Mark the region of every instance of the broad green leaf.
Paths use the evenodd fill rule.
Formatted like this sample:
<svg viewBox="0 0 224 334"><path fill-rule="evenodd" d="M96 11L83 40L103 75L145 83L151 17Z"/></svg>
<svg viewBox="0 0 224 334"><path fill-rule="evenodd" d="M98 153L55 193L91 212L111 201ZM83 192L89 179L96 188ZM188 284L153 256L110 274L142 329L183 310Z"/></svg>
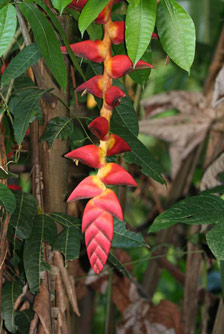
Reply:
<svg viewBox="0 0 224 334"><path fill-rule="evenodd" d="M9 65L4 72L3 76L2 77L1 82L3 85L8 84L11 80L16 78L20 76L22 74L30 67L36 63L42 56L40 50L37 45L34 43L26 47L19 53L13 58Z"/></svg>
<svg viewBox="0 0 224 334"><path fill-rule="evenodd" d="M50 213L50 217L55 221L61 225L66 228L73 227L78 227L82 224L81 223L80 219L76 218L77 217L70 216L64 213L54 212L52 213Z"/></svg>
<svg viewBox="0 0 224 334"><path fill-rule="evenodd" d="M15 137L16 140L19 145L21 144L25 135L27 129L31 120L33 120L34 116L41 110L40 104L40 100L42 96L46 91L44 90L32 89L31 93L23 98L22 97L18 103L17 103L15 108L13 112L14 116L14 121L13 125Z"/></svg>
<svg viewBox="0 0 224 334"><path fill-rule="evenodd" d="M103 26L95 23L93 22L92 22L87 29L87 33L89 34L91 40L95 40L97 39L102 40L103 38Z"/></svg>
<svg viewBox="0 0 224 334"><path fill-rule="evenodd" d="M11 0L0 0L0 9L7 5L10 1Z"/></svg>
<svg viewBox="0 0 224 334"><path fill-rule="evenodd" d="M29 332L30 324L34 316L34 312L30 309L27 309L27 310L20 312L16 312L15 319L15 323L18 329L17 329L19 333L24 334L29 334Z"/></svg>
<svg viewBox="0 0 224 334"><path fill-rule="evenodd" d="M64 9L67 5L71 3L71 0L54 0L50 1L52 2L53 7L59 11L60 13L61 16Z"/></svg>
<svg viewBox="0 0 224 334"><path fill-rule="evenodd" d="M118 270L125 276L128 278L131 278L131 275L126 269L114 255L110 252L108 258L108 260L112 265L113 266Z"/></svg>
<svg viewBox="0 0 224 334"><path fill-rule="evenodd" d="M131 152L125 153L124 158L129 164L134 163L138 165L142 168L142 173L153 178L153 179L162 184L165 184L165 180L163 178L161 174L162 173L162 169L158 162L155 159L150 151L146 148L142 142L138 140L134 133L129 130L123 120L121 115L117 113L117 109L114 109L112 118L111 123L111 131L116 134L120 136L128 143L132 150Z"/></svg>
<svg viewBox="0 0 224 334"><path fill-rule="evenodd" d="M9 213L13 213L16 207L16 200L14 195L12 191L8 189L8 187L0 182L0 206L4 206L5 210L9 212Z"/></svg>
<svg viewBox="0 0 224 334"><path fill-rule="evenodd" d="M165 51L174 62L179 66L188 72L189 72L194 59L195 49L195 29L194 24L191 18L187 12L174 0L161 0L158 5L157 10L157 18L156 23L158 32L162 46Z"/></svg>
<svg viewBox="0 0 224 334"><path fill-rule="evenodd" d="M109 2L111 0L88 0L88 1L82 10L82 11L79 17L78 24L82 37L85 31L92 22L96 19L98 15L105 7Z"/></svg>
<svg viewBox="0 0 224 334"><path fill-rule="evenodd" d="M206 235L207 242L210 249L215 256L218 260L224 260L224 218L222 218L222 222L219 223L214 226Z"/></svg>
<svg viewBox="0 0 224 334"><path fill-rule="evenodd" d="M13 5L10 4L0 9L0 58L10 44L14 36L16 29L17 22L16 11Z"/></svg>
<svg viewBox="0 0 224 334"><path fill-rule="evenodd" d="M25 240L23 259L25 271L27 280L29 284L30 290L33 292L38 292L40 287L41 282L40 279L40 275L41 271L48 269L48 266L46 262L44 262L43 251L43 243L46 242L50 243L52 245L54 244L57 234L56 225L52 219L46 215L38 215L35 219L33 225L31 237Z"/></svg>
<svg viewBox="0 0 224 334"><path fill-rule="evenodd" d="M67 137L71 135L73 131L73 119L66 117L60 116L62 117L56 117L52 119L48 122L47 126L41 139L41 142L46 141L48 142L50 147L51 147L54 141L59 138L64 140L68 138Z"/></svg>
<svg viewBox="0 0 224 334"><path fill-rule="evenodd" d="M80 246L82 237L81 232L79 228L74 226L70 226L72 227L65 228L57 237L55 242L53 246L54 249L59 251L64 254L65 260L65 261L72 260L79 257L80 251Z"/></svg>
<svg viewBox="0 0 224 334"><path fill-rule="evenodd" d="M126 18L125 33L125 37L128 54L134 65L138 62L145 52L150 42L152 34L154 30L155 23L156 17L156 0L141 0L136 4L131 2L128 7Z"/></svg>
<svg viewBox="0 0 224 334"><path fill-rule="evenodd" d="M217 193L224 194L224 185L219 185L213 188L207 189L201 192L201 195L208 194L213 194Z"/></svg>
<svg viewBox="0 0 224 334"><path fill-rule="evenodd" d="M224 221L224 201L217 196L209 195L201 195L187 198L177 203L170 208L159 215L154 221L149 230L149 232L156 232L160 230L165 229L177 223L184 223L193 225L200 224L210 224L222 222Z"/></svg>
<svg viewBox="0 0 224 334"><path fill-rule="evenodd" d="M151 69L139 69L141 70L137 70L131 73L129 73L129 76L136 82L141 85L144 85L148 79L150 75L151 71ZM145 52L143 56L144 57L141 57L142 60L151 64L152 62L152 52L150 44L149 46Z"/></svg>
<svg viewBox="0 0 224 334"><path fill-rule="evenodd" d="M15 333L17 329L16 325L15 324L15 315L14 304L19 295L22 293L22 287L20 282L18 281L11 281L13 282L8 282L3 285L2 292L2 317L4 321L4 323L7 329L10 333Z"/></svg>
<svg viewBox="0 0 224 334"><path fill-rule="evenodd" d="M30 237L32 231L33 221L37 213L37 205L35 197L30 194L22 192L23 191L16 191L15 190L14 195L16 199L16 208L10 219L10 223L15 229L15 234L14 241L16 237L17 237L21 239L25 239L29 237Z"/></svg>
<svg viewBox="0 0 224 334"><path fill-rule="evenodd" d="M139 233L135 233L126 229L125 224L125 223L114 217L114 234L112 243L111 247L122 248L134 248L147 246L147 245L144 241L143 236Z"/></svg>
<svg viewBox="0 0 224 334"><path fill-rule="evenodd" d="M80 74L85 81L85 76L79 64L79 62L74 53L71 49L65 32L55 15L52 12L46 5L43 1L39 0L35 0L36 3L45 11L56 29L59 33L66 47L66 48L74 66Z"/></svg>
<svg viewBox="0 0 224 334"><path fill-rule="evenodd" d="M0 169L0 179L14 178L18 178L18 174L15 174L9 171L6 172L6 171L1 168Z"/></svg>
<svg viewBox="0 0 224 334"><path fill-rule="evenodd" d="M31 25L32 31L34 35L35 40L40 49L43 56L51 72L55 78L58 83L65 89L67 84L66 70L63 56L61 52L60 47L59 41L56 36L55 32L52 27L48 20L45 16L40 10L36 8L34 4L21 3L19 6L23 14Z"/></svg>

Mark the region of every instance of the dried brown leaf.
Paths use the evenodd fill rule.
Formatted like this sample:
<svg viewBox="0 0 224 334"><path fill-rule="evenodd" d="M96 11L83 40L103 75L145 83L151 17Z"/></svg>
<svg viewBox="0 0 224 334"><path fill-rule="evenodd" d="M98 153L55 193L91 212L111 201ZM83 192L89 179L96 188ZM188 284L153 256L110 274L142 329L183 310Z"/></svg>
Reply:
<svg viewBox="0 0 224 334"><path fill-rule="evenodd" d="M44 330L46 333L47 334L51 334L51 317L50 298L49 293L47 287L46 287L44 282L43 281L40 287L40 293L36 295L36 298L35 298L33 307L34 311L38 314L38 318L39 317Z"/></svg>
<svg viewBox="0 0 224 334"><path fill-rule="evenodd" d="M204 190L207 189L212 188L221 184L221 182L218 177L220 173L222 173L224 170L224 153L223 153L209 166L205 172L201 181L200 188L200 190Z"/></svg>
<svg viewBox="0 0 224 334"><path fill-rule="evenodd" d="M212 102L211 104L214 109L218 106L218 104L224 101L224 66L223 66L216 78L214 89Z"/></svg>

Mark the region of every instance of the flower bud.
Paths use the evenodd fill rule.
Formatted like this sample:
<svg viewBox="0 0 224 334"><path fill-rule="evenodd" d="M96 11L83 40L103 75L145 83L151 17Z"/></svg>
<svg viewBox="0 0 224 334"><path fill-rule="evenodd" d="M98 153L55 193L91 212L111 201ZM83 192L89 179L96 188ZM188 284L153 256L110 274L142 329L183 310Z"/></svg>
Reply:
<svg viewBox="0 0 224 334"><path fill-rule="evenodd" d="M125 96L125 94L119 87L115 86L111 86L106 92L105 95L105 100L107 104L113 108L115 108L121 101Z"/></svg>
<svg viewBox="0 0 224 334"><path fill-rule="evenodd" d="M125 152L131 151L131 149L129 145L128 145L126 141L125 141L119 136L115 134L111 134L108 141L108 145L107 156L111 156L117 154L119 154Z"/></svg>
<svg viewBox="0 0 224 334"><path fill-rule="evenodd" d="M105 167L99 169L98 174L99 177L104 184L109 185L118 185L137 186L136 182L130 174L123 168L117 164L115 163L107 163Z"/></svg>
<svg viewBox="0 0 224 334"><path fill-rule="evenodd" d="M88 40L80 42L73 44L70 45L70 46L73 52L78 56L90 60L94 62L100 63L104 61L107 53L107 49L103 42L104 41L97 40L93 41L91 40ZM65 46L61 47L62 54L67 54L67 50Z"/></svg>
<svg viewBox="0 0 224 334"><path fill-rule="evenodd" d="M148 63L141 60L138 61L135 67L136 68L133 68L133 64L129 56L125 55L117 55L108 59L105 65L107 72L110 77L114 79L117 79L128 73L129 73L135 70L135 69L154 68L154 66Z"/></svg>
<svg viewBox="0 0 224 334"><path fill-rule="evenodd" d="M96 75L76 88L76 91L81 92L79 91L83 91L82 95L84 95L87 93L89 93L99 98L102 98L103 92L102 94L103 82L103 76L101 75Z"/></svg>
<svg viewBox="0 0 224 334"><path fill-rule="evenodd" d="M76 161L78 160L84 164L94 168L98 168L103 167L104 163L104 151L99 147L95 145L88 145L81 147L74 150L66 154L65 157L72 159Z"/></svg>
<svg viewBox="0 0 224 334"><path fill-rule="evenodd" d="M116 22L111 22L111 23L108 30L110 38L112 43L117 45L123 43L125 38L125 22L123 21L114 21Z"/></svg>
<svg viewBox="0 0 224 334"><path fill-rule="evenodd" d="M82 199L91 198L100 195L105 189L105 185L103 184L98 176L88 176L78 184L69 197L67 201L69 202Z"/></svg>
<svg viewBox="0 0 224 334"><path fill-rule="evenodd" d="M88 127L100 140L104 140L105 137L109 130L109 124L106 118L99 116L101 117L98 117L91 122Z"/></svg>

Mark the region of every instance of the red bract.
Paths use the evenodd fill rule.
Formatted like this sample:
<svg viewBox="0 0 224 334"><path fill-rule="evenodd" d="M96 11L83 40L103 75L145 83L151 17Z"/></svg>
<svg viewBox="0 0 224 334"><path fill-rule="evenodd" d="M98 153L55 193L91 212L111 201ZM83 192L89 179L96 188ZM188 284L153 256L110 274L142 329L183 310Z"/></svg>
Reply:
<svg viewBox="0 0 224 334"><path fill-rule="evenodd" d="M121 21L116 21L111 23L108 32L109 30L110 39L111 37L111 42L114 44L120 44L124 42L125 36L125 22Z"/></svg>
<svg viewBox="0 0 224 334"><path fill-rule="evenodd" d="M117 79L128 73L129 73L137 69L152 68L154 68L154 66L146 62L142 61L138 61L135 67L136 68L133 68L133 64L130 58L126 55L117 55L113 57L112 57L107 60L105 65L106 67L107 72L110 77L114 79Z"/></svg>
<svg viewBox="0 0 224 334"><path fill-rule="evenodd" d="M88 0L74 0L67 6L76 10L79 10L83 8L84 7Z"/></svg>
<svg viewBox="0 0 224 334"><path fill-rule="evenodd" d="M100 63L104 61L106 57L107 51L107 49L103 42L99 40L91 41L93 40L86 40L88 41L83 41L78 43L72 44L70 46L72 50L77 56L82 57L86 59L88 59L94 62ZM61 47L62 54L67 54L67 50L65 46Z"/></svg>
<svg viewBox="0 0 224 334"><path fill-rule="evenodd" d="M92 121L89 125L88 127L100 140L104 140L109 130L109 124L105 117L98 117Z"/></svg>
<svg viewBox="0 0 224 334"><path fill-rule="evenodd" d="M104 164L104 154L103 150L99 147L95 145L87 145L82 147L81 147L70 152L65 155L65 157L72 159L76 161L77 160L91 167L95 168L99 168L103 166Z"/></svg>
<svg viewBox="0 0 224 334"><path fill-rule="evenodd" d="M130 174L123 168L117 164L115 163L107 163L105 167L101 168L98 173L98 175L102 182L107 185L120 185L137 186L136 182Z"/></svg>
<svg viewBox="0 0 224 334"><path fill-rule="evenodd" d="M95 96L99 98L102 98L103 93L102 88L103 90L103 77L102 75L98 75L93 77L76 88L76 91L80 92L81 91L87 93L93 94Z"/></svg>
<svg viewBox="0 0 224 334"><path fill-rule="evenodd" d="M121 101L125 96L125 94L119 87L115 86L111 86L106 92L105 95L105 100L107 104L113 108L115 108Z"/></svg>
<svg viewBox="0 0 224 334"><path fill-rule="evenodd" d="M108 5L100 12L95 21L98 24L106 24L108 21L110 17L110 15L112 4L113 1L110 1Z"/></svg>
<svg viewBox="0 0 224 334"><path fill-rule="evenodd" d="M119 136L115 134L111 134L108 141L108 146L107 155L110 156L117 154L119 154L125 152L131 151L131 149L129 145Z"/></svg>
<svg viewBox="0 0 224 334"><path fill-rule="evenodd" d="M8 185L8 188L15 191L19 191L23 189L22 188L20 185L19 185L12 184Z"/></svg>
<svg viewBox="0 0 224 334"><path fill-rule="evenodd" d="M90 198L100 195L105 189L105 185L103 184L98 176L89 176L79 183L79 184L74 190L71 194L68 199L68 202L81 199Z"/></svg>

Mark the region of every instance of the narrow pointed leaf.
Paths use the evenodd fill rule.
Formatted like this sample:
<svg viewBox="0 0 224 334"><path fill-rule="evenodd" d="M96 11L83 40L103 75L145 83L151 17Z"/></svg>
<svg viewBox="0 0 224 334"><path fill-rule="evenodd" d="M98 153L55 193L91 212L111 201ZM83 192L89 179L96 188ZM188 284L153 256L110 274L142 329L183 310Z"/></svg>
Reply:
<svg viewBox="0 0 224 334"><path fill-rule="evenodd" d="M17 22L16 13L15 7L10 4L0 9L0 57L1 57L11 42L14 36L16 29Z"/></svg>
<svg viewBox="0 0 224 334"><path fill-rule="evenodd" d="M92 22L96 19L98 15L104 8L109 2L111 0L88 0L87 4L84 7L79 18L78 24L80 32L83 35L85 31Z"/></svg>
<svg viewBox="0 0 224 334"><path fill-rule="evenodd" d="M65 89L67 84L66 70L63 56L60 50L60 45L55 33L55 32L47 19L42 12L32 4L22 3L19 5L23 14L29 22L31 26L34 36L35 40L38 45L45 60L51 72L59 84Z"/></svg>
<svg viewBox="0 0 224 334"><path fill-rule="evenodd" d="M30 67L36 63L42 56L42 55L39 48L38 48L37 44L33 43L26 47L14 57L4 72L3 77L2 75L1 83L4 85L8 83L13 79L17 78L18 77L22 74Z"/></svg>
<svg viewBox="0 0 224 334"><path fill-rule="evenodd" d="M47 242L53 245L55 241L57 233L56 225L52 219L46 215L38 215L35 219L33 225L31 237L25 240L23 259L25 271L27 280L29 284L30 290L34 292L38 292L40 287L40 275L41 271L46 270L48 267L44 261L43 254L43 243Z"/></svg>
<svg viewBox="0 0 224 334"><path fill-rule="evenodd" d="M138 61L143 55L147 48L150 42L152 33L154 29L156 17L156 0L140 0L138 4L136 5L132 3L129 4L126 17L126 26L125 35L126 43L128 54L135 66Z"/></svg>
<svg viewBox="0 0 224 334"><path fill-rule="evenodd" d="M114 217L114 235L112 243L112 247L121 248L134 248L147 246L147 245L144 241L144 240L143 236L139 233L135 233L126 229L125 224L125 223Z"/></svg>
<svg viewBox="0 0 224 334"><path fill-rule="evenodd" d="M64 254L65 260L66 262L70 260L72 260L79 257L80 251L80 247L82 236L81 232L79 228L74 226L70 226L72 227L65 228L57 237L55 242L53 246L54 249L59 251Z"/></svg>
<svg viewBox="0 0 224 334"><path fill-rule="evenodd" d="M220 198L216 196L210 195L201 195L187 198L177 203L170 208L159 215L154 221L149 230L149 232L155 232L160 230L165 229L177 223L184 223L193 225L200 224L210 224L223 222L224 218L224 201Z"/></svg>
<svg viewBox="0 0 224 334"><path fill-rule="evenodd" d="M81 220L75 217L66 214L64 213L54 212L50 214L50 217L55 221L60 224L64 227L67 228L72 227L76 227L80 229L81 224Z"/></svg>
<svg viewBox="0 0 224 334"><path fill-rule="evenodd" d="M210 249L214 255L218 260L224 260L224 250L223 246L224 242L224 218L222 218L222 222L220 222L213 227L206 235L207 242Z"/></svg>
<svg viewBox="0 0 224 334"><path fill-rule="evenodd" d="M71 0L52 0L52 4L54 8L58 10L60 14L61 15L65 7L71 3Z"/></svg>
<svg viewBox="0 0 224 334"><path fill-rule="evenodd" d="M143 86L145 84L149 77L151 72L151 69L142 69L140 70L134 71L131 73L129 73L129 75L132 79L133 80L139 84ZM141 58L144 61L150 63L152 63L152 50L150 44L147 49Z"/></svg>
<svg viewBox="0 0 224 334"><path fill-rule="evenodd" d="M36 3L45 11L56 29L59 33L68 51L68 53L76 70L78 71L84 80L85 80L85 76L82 69L81 68L78 60L72 51L69 45L69 43L65 32L56 16L54 15L50 9L43 1L39 0L35 0Z"/></svg>
<svg viewBox="0 0 224 334"><path fill-rule="evenodd" d="M7 283L3 285L2 292L2 317L4 321L4 323L7 329L10 333L16 333L17 327L15 324L15 315L14 304L19 295L22 293L22 287L20 282L18 281L14 281L10 282L7 282Z"/></svg>
<svg viewBox="0 0 224 334"><path fill-rule="evenodd" d="M113 254L110 251L108 258L108 262L110 262L113 267L114 267L122 273L122 274L128 278L131 278L131 275L126 269Z"/></svg>
<svg viewBox="0 0 224 334"><path fill-rule="evenodd" d="M56 117L52 119L49 121L42 137L41 138L41 142L46 141L48 142L50 147L51 147L54 141L59 138L64 140L68 138L67 137L71 135L73 131L73 121L71 118L62 116L60 117Z"/></svg>
<svg viewBox="0 0 224 334"><path fill-rule="evenodd" d="M161 0L158 5L157 12L157 18L156 22L158 33L162 46L165 51L174 62L179 66L188 72L190 72L190 68L192 64L194 59L195 49L195 29L194 24L191 18L187 12L174 0Z"/></svg>
<svg viewBox="0 0 224 334"><path fill-rule="evenodd" d="M47 91L43 90L34 89L31 93L21 98L13 112L14 116L14 121L13 126L16 140L19 145L22 143L24 137L30 121L34 118L41 109L40 102L42 95Z"/></svg>
<svg viewBox="0 0 224 334"><path fill-rule="evenodd" d="M21 239L25 239L29 237L30 237L32 231L33 221L37 213L37 203L35 197L30 194L22 192L23 191L15 191L14 195L16 199L16 208L11 217L10 221L10 225L14 227L15 231L15 238L17 237Z"/></svg>
<svg viewBox="0 0 224 334"><path fill-rule="evenodd" d="M10 213L13 213L16 207L16 200L14 195L12 191L8 189L9 188L5 185L1 183L0 184L0 206L4 206L5 210Z"/></svg>
<svg viewBox="0 0 224 334"><path fill-rule="evenodd" d="M18 328L18 332L21 334L29 334L29 330L31 321L32 321L34 316L34 312L30 309L28 309L21 312L16 312L15 319L15 323Z"/></svg>

